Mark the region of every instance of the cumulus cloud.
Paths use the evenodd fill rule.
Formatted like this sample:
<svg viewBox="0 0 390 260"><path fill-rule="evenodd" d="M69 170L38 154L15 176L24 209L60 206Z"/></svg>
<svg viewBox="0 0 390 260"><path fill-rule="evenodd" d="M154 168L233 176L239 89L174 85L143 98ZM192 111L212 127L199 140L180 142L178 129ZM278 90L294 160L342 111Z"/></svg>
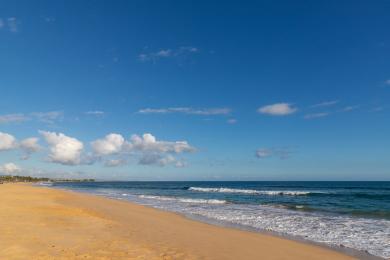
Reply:
<svg viewBox="0 0 390 260"><path fill-rule="evenodd" d="M0 173L10 175L12 175L20 173L22 169L17 165L13 163L6 163L2 165L0 165Z"/></svg>
<svg viewBox="0 0 390 260"><path fill-rule="evenodd" d="M311 107L313 108L326 107L334 105L339 103L339 100L333 100L331 101L327 101L312 105Z"/></svg>
<svg viewBox="0 0 390 260"><path fill-rule="evenodd" d="M108 155L118 153L122 150L123 145L125 141L123 137L119 134L112 133L107 135L106 134L105 138L96 140L96 141L91 142L91 145L94 152L96 154L99 156L104 155Z"/></svg>
<svg viewBox="0 0 390 260"><path fill-rule="evenodd" d="M160 49L159 51L153 52L142 53L138 55L138 59L142 62L147 62L152 61L150 62L155 62L161 59L173 58L175 57L186 56L195 53L199 52L199 49L195 47L188 46L184 46L176 49Z"/></svg>
<svg viewBox="0 0 390 260"><path fill-rule="evenodd" d="M131 151L140 153L140 158L138 163L144 165L153 165L164 166L172 164L177 167L183 167L186 165L184 161L176 159L173 155L174 154L188 153L196 151L196 149L188 144L188 142L184 141L168 142L170 141L158 141L151 133L145 133L142 137L137 135L133 135L130 140L128 144L128 149Z"/></svg>
<svg viewBox="0 0 390 260"><path fill-rule="evenodd" d="M130 140L129 146L128 146L130 150L138 151L162 153L177 153L175 154L186 152L194 152L195 148L191 147L186 141L178 141L174 142L164 141L157 141L153 135L149 133L145 133L142 137L138 135L133 135Z"/></svg>
<svg viewBox="0 0 390 260"><path fill-rule="evenodd" d="M156 137L149 133L146 133L141 136L137 135L132 135L130 139L126 140L121 134L110 133L103 138L91 142L91 147L96 158L103 160L106 167L114 167L123 165L128 163L130 157L132 156L138 160L138 164L145 165L155 165L160 166L173 165L177 167L183 167L186 165L185 161L176 159L174 155L193 152L197 149L189 145L187 141L173 141L175 142L157 140Z"/></svg>
<svg viewBox="0 0 390 260"><path fill-rule="evenodd" d="M81 156L82 151L84 147L82 142L75 138L69 137L61 133L50 132L44 131L40 131L40 133L43 137L49 146L50 153L49 154L49 160L52 162L58 163L66 165L76 165L82 163Z"/></svg>
<svg viewBox="0 0 390 260"><path fill-rule="evenodd" d="M38 152L41 148L41 147L38 142L39 142L39 139L35 137L29 137L31 138L27 138L21 141L19 145L20 149L24 152L24 156L22 156L22 159L28 159L31 154L35 152Z"/></svg>
<svg viewBox="0 0 390 260"><path fill-rule="evenodd" d="M139 164L146 165L156 165L160 166L173 165L177 167L184 167L187 163L182 159L175 158L180 154L191 153L197 150L186 141L166 141L158 140L151 133L146 133L141 136L137 135L132 135L130 139L126 140L121 134L111 133L102 138L91 142L91 152L84 151L84 144L76 138L70 137L62 133L43 131L39 131L47 145L47 161L67 165L71 165L92 164L99 161L103 162L106 167L114 167L124 165L131 161L132 156ZM0 151L14 149L19 149L23 154L22 159L28 159L31 154L42 150L37 137L26 138L18 143L15 137L9 134L0 132Z"/></svg>
<svg viewBox="0 0 390 260"><path fill-rule="evenodd" d="M28 120L28 116L27 118L24 114L20 114L14 114L0 115L0 124L12 123L16 123L21 122Z"/></svg>
<svg viewBox="0 0 390 260"><path fill-rule="evenodd" d="M4 151L14 149L19 149L23 154L23 156L21 156L21 159L28 159L31 154L40 150L41 146L38 144L38 138L33 137L25 139L18 143L17 139L13 136L9 134L0 132L0 151Z"/></svg>
<svg viewBox="0 0 390 260"><path fill-rule="evenodd" d="M257 158L262 159L264 158L277 157L280 159L285 159L289 158L292 152L291 151L289 148L260 148L258 149L257 149L255 154Z"/></svg>
<svg viewBox="0 0 390 260"><path fill-rule="evenodd" d="M306 114L304 117L304 119L313 119L318 118L325 117L329 115L330 114L326 112L322 112L320 113L314 113Z"/></svg>
<svg viewBox="0 0 390 260"><path fill-rule="evenodd" d="M275 116L284 116L292 114L296 112L297 110L297 108L293 107L292 104L286 103L275 103L277 104L268 105L258 108L257 112L263 114Z"/></svg>
<svg viewBox="0 0 390 260"><path fill-rule="evenodd" d="M145 114L160 114L177 113L195 115L203 115L207 116L212 115L227 115L231 113L231 109L227 108L206 108L198 109L187 107L173 107L169 108L145 108L138 111L138 113Z"/></svg>
<svg viewBox="0 0 390 260"><path fill-rule="evenodd" d="M6 133L0 132L0 151L10 150L16 148L17 146L17 142L15 137L11 135Z"/></svg>

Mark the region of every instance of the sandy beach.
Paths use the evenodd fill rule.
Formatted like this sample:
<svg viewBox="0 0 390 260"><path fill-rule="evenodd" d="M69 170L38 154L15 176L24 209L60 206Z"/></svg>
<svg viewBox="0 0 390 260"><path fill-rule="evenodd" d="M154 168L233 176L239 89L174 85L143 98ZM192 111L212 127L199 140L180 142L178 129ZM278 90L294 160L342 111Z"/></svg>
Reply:
<svg viewBox="0 0 390 260"><path fill-rule="evenodd" d="M122 201L89 195L23 184L2 184L0 188L0 259L352 259L352 257L325 248L267 235L214 226L194 221L173 213L166 212Z"/></svg>

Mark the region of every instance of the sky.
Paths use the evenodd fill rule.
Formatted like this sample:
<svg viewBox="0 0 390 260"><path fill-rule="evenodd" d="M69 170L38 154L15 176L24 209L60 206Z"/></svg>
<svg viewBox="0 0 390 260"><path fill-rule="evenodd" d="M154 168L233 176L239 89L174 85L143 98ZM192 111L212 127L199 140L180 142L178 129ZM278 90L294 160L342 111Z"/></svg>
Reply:
<svg viewBox="0 0 390 260"><path fill-rule="evenodd" d="M58 178L95 178L101 180L385 180L390 180L390 1L384 1L194 1L68 1L0 1L0 174L43 176Z"/></svg>

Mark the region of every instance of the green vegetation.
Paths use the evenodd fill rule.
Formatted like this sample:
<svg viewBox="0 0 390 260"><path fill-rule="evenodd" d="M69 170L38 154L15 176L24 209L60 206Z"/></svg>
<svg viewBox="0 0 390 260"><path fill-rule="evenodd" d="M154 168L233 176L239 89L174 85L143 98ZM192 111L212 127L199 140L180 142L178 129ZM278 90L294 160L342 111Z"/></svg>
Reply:
<svg viewBox="0 0 390 260"><path fill-rule="evenodd" d="M42 177L21 176L16 176L6 175L2 175L4 176L0 176L0 183L11 182L58 182L91 182L96 181L93 179L53 179Z"/></svg>
<svg viewBox="0 0 390 260"><path fill-rule="evenodd" d="M6 175L4 176L0 176L0 182L35 182L46 181L50 181L50 179L48 178L37 178L29 176L14 176Z"/></svg>

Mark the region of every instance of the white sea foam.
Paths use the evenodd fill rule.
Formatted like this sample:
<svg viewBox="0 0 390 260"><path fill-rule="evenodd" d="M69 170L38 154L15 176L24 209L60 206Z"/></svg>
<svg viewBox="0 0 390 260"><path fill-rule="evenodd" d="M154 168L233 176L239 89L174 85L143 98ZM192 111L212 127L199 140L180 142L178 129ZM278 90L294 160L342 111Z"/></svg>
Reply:
<svg viewBox="0 0 390 260"><path fill-rule="evenodd" d="M198 203L215 204L223 204L228 203L224 200L210 199L179 199L180 202L193 203Z"/></svg>
<svg viewBox="0 0 390 260"><path fill-rule="evenodd" d="M53 184L52 182L39 182L38 185L42 186L46 186L50 187L54 185Z"/></svg>
<svg viewBox="0 0 390 260"><path fill-rule="evenodd" d="M260 190L242 189L222 188L211 188L195 187L191 187L187 190L193 191L204 192L209 192L230 193L238 193L249 194L270 195L272 196L277 195L287 195L292 196L307 195L315 192L307 191L295 191L267 190Z"/></svg>
<svg viewBox="0 0 390 260"><path fill-rule="evenodd" d="M277 208L264 205L248 205L228 203L219 200L203 199L190 199L159 196L140 195L137 202L149 205L158 208L194 216L195 218L199 217L209 219L214 223L218 221L225 224L231 224L244 226L258 230L266 230L297 237L334 246L342 246L366 252L386 259L390 257L390 247L385 246L390 244L390 221L382 219L372 219L358 218L346 216L328 215L309 212L294 211L284 208ZM302 205L297 205L297 208L302 208ZM143 199L150 199L146 201Z"/></svg>
<svg viewBox="0 0 390 260"><path fill-rule="evenodd" d="M177 201L185 203L189 203L208 204L223 204L228 203L224 200L210 199L199 199L181 198L177 198L162 196L143 195L141 195L138 197L145 199L151 199L165 201Z"/></svg>

